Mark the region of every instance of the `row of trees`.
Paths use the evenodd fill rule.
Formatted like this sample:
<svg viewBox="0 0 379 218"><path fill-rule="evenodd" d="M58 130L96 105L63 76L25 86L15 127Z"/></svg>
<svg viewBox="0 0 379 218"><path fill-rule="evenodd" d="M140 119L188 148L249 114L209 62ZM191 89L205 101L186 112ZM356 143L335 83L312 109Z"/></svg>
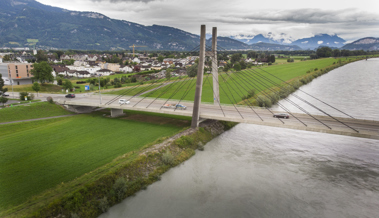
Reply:
<svg viewBox="0 0 379 218"><path fill-rule="evenodd" d="M332 49L329 47L320 47L322 48L318 48L316 52L316 55L311 55L311 59L326 57L345 57L350 56L367 55L368 53L368 52L361 50L356 50L352 51L344 49L342 50L336 49Z"/></svg>

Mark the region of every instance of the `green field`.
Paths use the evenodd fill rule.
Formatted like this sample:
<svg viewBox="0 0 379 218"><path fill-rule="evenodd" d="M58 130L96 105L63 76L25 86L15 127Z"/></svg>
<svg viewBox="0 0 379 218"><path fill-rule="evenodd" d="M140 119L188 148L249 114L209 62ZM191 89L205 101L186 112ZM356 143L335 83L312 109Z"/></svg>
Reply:
<svg viewBox="0 0 379 218"><path fill-rule="evenodd" d="M220 86L220 95L221 103L225 103L228 104L242 101L242 96L247 94L247 90L255 89L259 91L266 89L262 85L255 82L256 89L248 83L258 78L253 75L254 70L262 73L277 83L281 83L281 81L255 68L251 68L237 73L238 75L231 73L228 75L224 73L220 74L218 79ZM324 59L320 59L299 62L290 64L274 65L261 68L283 80L287 81L300 76L305 75L308 70L316 68L320 69L331 65L339 60L328 58ZM168 98L172 95L172 99L181 99L183 96L185 100L193 101L196 87L191 85L196 81L192 81L192 84L189 85L182 82L175 83L170 89L159 98ZM213 85L213 77L209 75L205 75L203 85L202 102L213 102L213 93L212 89ZM164 90L160 88L159 90L150 95L149 97L158 97ZM188 92L188 95L184 95Z"/></svg>
<svg viewBox="0 0 379 218"><path fill-rule="evenodd" d="M65 110L60 106L46 102L40 102L36 103L32 103L32 104L16 106L12 107L4 108L0 110L0 123L5 122L15 121L22 120L39 118L44 117L48 117L64 115L73 114L70 112Z"/></svg>
<svg viewBox="0 0 379 218"><path fill-rule="evenodd" d="M161 137L173 135L189 124L188 120L167 121L167 118L161 118L146 114L142 116L135 113L131 114L127 117L117 119L104 117L101 112L92 114L22 123L9 124L0 126L0 139L1 143L0 150L0 211L6 207L17 205L36 195L61 183L65 183L108 163L117 157L131 151L137 150Z"/></svg>

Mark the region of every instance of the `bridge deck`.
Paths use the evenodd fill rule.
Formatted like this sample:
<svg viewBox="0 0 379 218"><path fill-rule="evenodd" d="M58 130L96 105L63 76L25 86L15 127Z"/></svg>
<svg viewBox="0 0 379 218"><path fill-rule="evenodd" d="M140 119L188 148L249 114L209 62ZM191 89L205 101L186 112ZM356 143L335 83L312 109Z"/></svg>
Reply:
<svg viewBox="0 0 379 218"><path fill-rule="evenodd" d="M379 139L379 121L345 118L338 117L337 119L343 122L358 131L359 133L327 116L312 115L330 127L330 129L306 114L293 114L308 126L306 126L292 116L288 119L280 119L272 117L272 113L265 109L259 108L254 108L255 112L250 108L245 106L238 106L238 112L233 105L222 105L222 111L219 105L207 104L202 104L201 107L200 117L204 119L210 119L236 122L270 126L319 132L375 139ZM192 110L193 103L189 102L181 102L187 106L187 110L175 110L161 107L167 101L163 100L157 100L149 106L153 99L145 99L139 102L142 98L138 97L134 97L129 105L119 105L118 100L111 104L107 105L103 104L114 98L114 96L106 96L102 96L102 104L99 104L99 96L94 96L71 99L66 99L62 98L57 100L58 103L70 105L98 107L141 111L179 115L192 117ZM171 99L168 103L177 103L179 102ZM125 96L122 98L127 99L132 98L129 96ZM263 121L256 115L256 112L263 120Z"/></svg>

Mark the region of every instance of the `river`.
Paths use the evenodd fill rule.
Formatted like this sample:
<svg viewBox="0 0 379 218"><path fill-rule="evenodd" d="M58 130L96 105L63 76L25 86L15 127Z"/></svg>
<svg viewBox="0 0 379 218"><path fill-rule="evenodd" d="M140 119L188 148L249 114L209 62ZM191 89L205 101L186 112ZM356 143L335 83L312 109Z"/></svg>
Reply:
<svg viewBox="0 0 379 218"><path fill-rule="evenodd" d="M207 144L204 151L199 151L193 158L163 174L161 180L151 185L145 190L139 192L133 197L129 197L99 217L101 218L130 217L271 217L379 217L379 142L375 140L328 134L245 124L240 124L229 131L217 137ZM350 115L367 119L376 119L378 111L378 79L379 59L370 59L349 64L328 73L301 88L314 94L344 111L348 110ZM377 84L372 90L368 85ZM358 99L359 103L349 103ZM349 87L341 92L343 86ZM336 83L335 77L341 78ZM329 81L331 86L325 85Z"/></svg>

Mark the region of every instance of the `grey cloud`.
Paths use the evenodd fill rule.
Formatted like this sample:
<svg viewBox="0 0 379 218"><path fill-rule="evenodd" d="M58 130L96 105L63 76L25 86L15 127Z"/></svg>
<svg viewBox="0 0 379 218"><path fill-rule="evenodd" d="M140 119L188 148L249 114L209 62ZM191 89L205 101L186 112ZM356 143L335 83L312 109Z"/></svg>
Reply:
<svg viewBox="0 0 379 218"><path fill-rule="evenodd" d="M238 22L242 22L246 23L250 22L281 22L304 23L308 23L312 24L321 23L338 23L361 22L378 22L378 14L372 14L368 13L360 12L354 9L336 10L337 11L314 9L295 9L297 10L275 11L265 11L255 12L250 15L230 15L231 18L238 18L242 20L238 20L230 21L232 23ZM229 21L223 17L224 23Z"/></svg>
<svg viewBox="0 0 379 218"><path fill-rule="evenodd" d="M132 2L140 2L147 3L157 1L162 1L160 0L90 0L93 2L108 2L113 3Z"/></svg>

